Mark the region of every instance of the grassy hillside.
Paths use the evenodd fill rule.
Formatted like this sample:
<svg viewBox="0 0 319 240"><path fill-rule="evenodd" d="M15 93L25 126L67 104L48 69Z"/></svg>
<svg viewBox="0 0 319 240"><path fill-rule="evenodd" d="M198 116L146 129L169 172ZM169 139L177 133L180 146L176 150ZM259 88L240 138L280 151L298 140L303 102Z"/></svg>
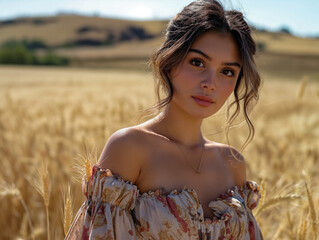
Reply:
<svg viewBox="0 0 319 240"><path fill-rule="evenodd" d="M60 16L45 17L21 18L0 22L0 45L9 40L15 39L18 40L27 39L32 40L36 39L42 41L50 47L57 47L62 46L67 43L84 40L101 41L112 40L115 45L122 42L126 42L120 46L116 46L116 50L106 48L98 49L94 47L83 50L75 48L69 51L64 52L67 56L82 57L103 56L112 57L115 55L123 56L123 52L129 55L141 55L148 56L150 52L154 51L154 47L158 46L162 40L164 31L168 21L134 21L75 15L58 15ZM256 41L265 45L265 50L276 53L295 54L310 55L319 56L319 38L301 38L286 34L280 33L265 32L255 31L253 35ZM127 51L130 42L134 43L129 50L134 51ZM135 50L137 46L141 49ZM91 44L87 42L87 47Z"/></svg>
<svg viewBox="0 0 319 240"><path fill-rule="evenodd" d="M69 64L75 67L88 67L114 69L136 69L145 70L147 62L154 51L160 46L164 39L164 32L168 21L133 21L74 15L61 15L53 17L43 17L23 18L0 22L0 45L9 40L19 40L28 39L29 41L37 40L48 46L53 53L70 59ZM312 38L302 38L282 33L267 32L255 30L253 36L259 46L259 50L257 56L257 63L262 73L268 76L278 76L289 79L294 78L298 79L306 75L312 79L319 80L319 39ZM48 49L37 49L36 54L43 57L48 51Z"/></svg>
<svg viewBox="0 0 319 240"><path fill-rule="evenodd" d="M280 33L266 32L258 32L258 31L253 34L255 41L266 44L266 51L278 54L304 55L319 56L319 38L305 38L297 37L292 35Z"/></svg>
<svg viewBox="0 0 319 240"><path fill-rule="evenodd" d="M127 39L131 40L129 35L132 35L130 27L134 27L137 29L144 29L146 35L155 36L160 35L167 22L168 21L130 21L96 17L90 17L75 15L60 15L58 16L50 17L28 18L24 18L0 22L0 29L1 33L0 38L0 44L6 41L13 39L21 40L26 39L30 40L35 39L41 40L51 47L63 45L63 44L80 40L87 40L104 41L113 37L115 42Z"/></svg>

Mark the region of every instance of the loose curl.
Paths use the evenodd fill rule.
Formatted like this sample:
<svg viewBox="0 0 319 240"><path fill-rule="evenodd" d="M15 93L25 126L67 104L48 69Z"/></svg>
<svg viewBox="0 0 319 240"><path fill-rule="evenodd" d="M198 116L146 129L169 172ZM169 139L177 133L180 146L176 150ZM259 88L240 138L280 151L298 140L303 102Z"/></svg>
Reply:
<svg viewBox="0 0 319 240"><path fill-rule="evenodd" d="M248 126L249 132L247 139L243 145L242 149L250 143L254 136L254 127L248 115L259 98L259 88L261 83L261 79L256 68L254 57L256 50L256 45L251 35L251 31L241 12L232 10L226 12L219 1L213 0L197 0L188 5L169 22L166 32L165 40L162 46L152 57L150 63L152 67L155 81L155 94L157 98L157 103L153 106L143 111L141 115L154 112L156 110L160 111L164 107L169 104L173 96L173 87L168 75L173 68L183 61L194 41L203 34L209 31L224 33L230 33L237 44L242 64L242 68L236 83L234 90L234 101L227 107L227 116L229 116L230 110L235 105L235 110L228 119L225 131L228 143L229 143L228 135L230 128L242 109L245 120ZM161 88L167 96L163 99L160 99L160 92Z"/></svg>

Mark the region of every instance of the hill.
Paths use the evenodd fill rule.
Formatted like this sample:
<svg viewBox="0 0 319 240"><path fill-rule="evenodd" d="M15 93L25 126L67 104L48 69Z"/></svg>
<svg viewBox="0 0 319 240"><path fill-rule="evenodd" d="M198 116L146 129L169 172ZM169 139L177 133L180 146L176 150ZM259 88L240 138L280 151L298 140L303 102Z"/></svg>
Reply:
<svg viewBox="0 0 319 240"><path fill-rule="evenodd" d="M20 18L4 21L0 21L0 45L9 40L39 40L49 47L54 48L65 48L85 46L86 47L90 46L92 47L113 45L124 42L138 41L147 42L145 46L155 46L147 41L160 43L163 37L163 33L169 21L133 21L107 18L73 15L57 15L59 16L43 17ZM254 33L254 37L256 41L262 43L266 46L266 50L279 53L283 53L319 55L319 38L302 38L283 33L260 31L257 29ZM154 38L160 38L160 40L154 40Z"/></svg>
<svg viewBox="0 0 319 240"><path fill-rule="evenodd" d="M74 44L81 45L90 45L94 46L112 44L117 42L133 40L143 40L160 36L167 22L168 21L131 21L115 19L74 15L58 15L60 16L44 17L22 18L5 21L0 22L0 29L1 33L0 38L0 44L13 39L20 40L24 39L33 40L39 40L51 47L61 47Z"/></svg>
<svg viewBox="0 0 319 240"><path fill-rule="evenodd" d="M0 22L0 45L8 41L13 40L21 41L26 40L30 41L34 45L40 48L35 50L38 55L43 55L49 50L54 53L70 59L70 66L114 68L134 68L145 69L145 64L151 55L161 44L164 38L164 31L169 21L133 21L96 17L73 15L57 15L59 16L43 17L19 18ZM286 33L282 33L253 30L253 36L257 43L258 47L258 64L266 74L280 75L286 77L298 77L308 74L319 78L317 66L319 65L319 38L301 38Z"/></svg>

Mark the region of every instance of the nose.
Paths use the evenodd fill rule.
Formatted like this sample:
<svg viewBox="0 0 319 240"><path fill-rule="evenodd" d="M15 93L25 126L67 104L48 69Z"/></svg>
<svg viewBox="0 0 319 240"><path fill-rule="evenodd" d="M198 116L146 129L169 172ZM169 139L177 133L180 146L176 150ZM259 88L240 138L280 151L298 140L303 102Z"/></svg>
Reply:
<svg viewBox="0 0 319 240"><path fill-rule="evenodd" d="M214 73L210 72L212 73L207 74L207 77L206 75L204 79L203 79L201 83L201 87L208 90L215 90L216 86L216 76L214 76Z"/></svg>

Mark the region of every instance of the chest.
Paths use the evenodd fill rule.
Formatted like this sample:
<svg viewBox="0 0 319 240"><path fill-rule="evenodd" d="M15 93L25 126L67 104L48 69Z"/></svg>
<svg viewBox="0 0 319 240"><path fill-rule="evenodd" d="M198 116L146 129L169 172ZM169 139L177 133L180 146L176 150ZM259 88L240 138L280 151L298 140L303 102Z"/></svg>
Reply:
<svg viewBox="0 0 319 240"><path fill-rule="evenodd" d="M173 190L181 191L185 185L195 190L198 198L203 208L205 217L213 217L208 205L209 202L216 199L219 195L223 193L233 185L231 174L229 167L224 159L222 154L216 149L205 146L203 152L201 161L202 161L201 173L199 174L191 167L198 168L200 161L201 151L196 151L182 152L177 148L173 146L163 146L157 145L157 147L149 148L151 151L143 167L140 175L136 183L141 193L151 190L163 189L167 193Z"/></svg>

